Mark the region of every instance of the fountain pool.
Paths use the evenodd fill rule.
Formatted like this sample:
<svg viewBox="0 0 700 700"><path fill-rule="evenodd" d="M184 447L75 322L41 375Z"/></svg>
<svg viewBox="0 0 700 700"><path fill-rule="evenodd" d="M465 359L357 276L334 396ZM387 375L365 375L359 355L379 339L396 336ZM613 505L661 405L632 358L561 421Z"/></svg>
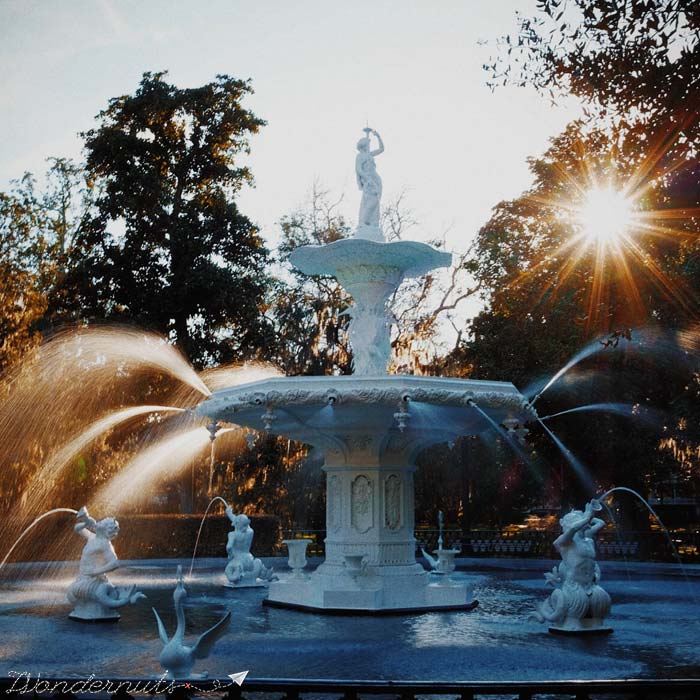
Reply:
<svg viewBox="0 0 700 700"><path fill-rule="evenodd" d="M614 633L603 637L565 638L549 634L531 613L545 591L542 571L552 567L551 561L460 559L454 578L472 590L481 603L474 612L447 612L389 616L313 615L287 609L261 607L265 589L228 589L224 587L224 559L198 560L193 577L187 580L186 612L190 635L212 626L224 613L231 611L230 632L216 643L209 659L199 662L196 671L207 671L213 678L248 669L252 679L269 677L456 681L501 680L542 680L645 677L668 678L700 676L700 567L687 566L691 588L674 565L603 563L604 583L614 600ZM17 576L19 565L9 565L0 603L0 677L13 672L41 673L43 677L159 677L158 657L162 648L150 608L157 607L167 628L175 627L172 600L177 560L123 562L123 567L112 575L116 585L136 584L149 597L124 609L118 625L79 625L69 620L65 591L77 568L73 562L63 565L51 580L39 577L23 564L24 577ZM283 559L265 560L284 576L290 573ZM320 562L311 560L309 569Z"/></svg>

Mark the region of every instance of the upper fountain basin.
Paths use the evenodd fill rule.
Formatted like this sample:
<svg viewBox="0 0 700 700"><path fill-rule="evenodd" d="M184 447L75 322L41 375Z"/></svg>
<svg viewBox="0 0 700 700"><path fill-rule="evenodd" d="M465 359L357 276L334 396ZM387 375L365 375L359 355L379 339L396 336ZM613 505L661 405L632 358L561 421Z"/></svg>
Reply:
<svg viewBox="0 0 700 700"><path fill-rule="evenodd" d="M303 273L310 275L331 275L341 279L347 276L344 271L362 268L383 268L394 269L400 272L402 277L414 277L422 275L437 267L448 267L451 263L451 254L443 251L439 251L423 243L412 241L397 241L385 243L359 238L348 238L336 241L330 244L318 246L304 246L297 249L290 254L290 262Z"/></svg>
<svg viewBox="0 0 700 700"><path fill-rule="evenodd" d="M485 412L497 423L522 424L536 418L536 414L512 383L405 375L363 376L318 376L268 379L217 391L194 410L197 414L220 422L231 423L288 437L326 450L327 460L346 461L350 454L360 449L380 462L393 461L400 454L412 459L423 449L432 444L453 441L461 436L481 433L494 429L473 404Z"/></svg>

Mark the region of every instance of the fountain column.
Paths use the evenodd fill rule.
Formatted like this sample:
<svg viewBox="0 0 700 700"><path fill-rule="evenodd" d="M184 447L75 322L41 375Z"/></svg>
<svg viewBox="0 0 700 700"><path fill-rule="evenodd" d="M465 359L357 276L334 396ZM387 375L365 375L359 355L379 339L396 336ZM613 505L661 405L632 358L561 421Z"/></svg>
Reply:
<svg viewBox="0 0 700 700"><path fill-rule="evenodd" d="M416 468L411 465L380 465L336 464L328 463L323 467L326 472L326 560L324 568L344 566L344 556L350 554L365 555L368 566L382 566L409 567L413 570L423 571L419 565L416 570L414 528L413 473Z"/></svg>

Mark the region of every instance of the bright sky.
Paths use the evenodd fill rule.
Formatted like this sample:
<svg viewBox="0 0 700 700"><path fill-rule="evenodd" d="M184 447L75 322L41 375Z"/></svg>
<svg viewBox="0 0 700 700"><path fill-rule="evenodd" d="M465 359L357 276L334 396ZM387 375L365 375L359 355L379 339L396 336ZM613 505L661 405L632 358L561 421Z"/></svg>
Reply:
<svg viewBox="0 0 700 700"><path fill-rule="evenodd" d="M316 179L336 196L344 195L343 210L354 221L359 200L353 174L355 145L367 120L384 138L386 151L376 162L384 181L386 201L406 189L406 201L422 226L410 235L420 239L448 232L448 247L461 251L499 200L517 195L529 182L525 158L543 152L546 142L572 118L571 108L552 108L546 100L524 89L505 88L491 94L482 65L495 50L495 38L515 28L515 9L528 14L535 0L355 0L351 1L307 0L208 0L202 3L183 0L0 0L0 59L3 75L0 96L0 190L26 170L42 173L47 156L80 157L79 131L88 129L110 97L135 91L142 72L168 69L170 80L181 86L199 86L219 73L252 79L255 92L247 105L269 123L253 141L250 162L257 187L241 194L240 205L274 243L278 219L304 203Z"/></svg>

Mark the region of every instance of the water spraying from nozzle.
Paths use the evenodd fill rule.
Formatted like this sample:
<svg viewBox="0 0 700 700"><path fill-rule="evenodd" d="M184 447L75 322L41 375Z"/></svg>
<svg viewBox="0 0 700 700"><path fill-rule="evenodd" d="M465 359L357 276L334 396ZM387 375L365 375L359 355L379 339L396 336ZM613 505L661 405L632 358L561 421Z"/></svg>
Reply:
<svg viewBox="0 0 700 700"><path fill-rule="evenodd" d="M210 455L209 474L207 494L211 497L213 480L215 453L215 447L214 443L217 435L217 432L221 426L217 421L212 419L206 426L208 432L211 445L210 448Z"/></svg>
<svg viewBox="0 0 700 700"><path fill-rule="evenodd" d="M201 520L196 539L188 575L188 578L191 578L193 570L194 563L199 542L204 523L211 507L216 501L220 501L224 506L225 508L229 508L229 505L225 499L217 495L212 498L207 506Z"/></svg>
<svg viewBox="0 0 700 700"><path fill-rule="evenodd" d="M594 486L588 472L584 466L552 431L542 421L539 417L537 421L543 428L553 441L569 464L571 465L584 486L589 492L593 492Z"/></svg>
<svg viewBox="0 0 700 700"><path fill-rule="evenodd" d="M572 368L579 363L602 349L610 347L616 348L620 337L624 337L631 340L631 334L628 332L625 333L617 331L611 336L614 340L609 339L605 341L597 339L587 345L575 355L561 368L556 372L530 402L529 405L534 408L535 404L544 393L559 379Z"/></svg>
<svg viewBox="0 0 700 700"><path fill-rule="evenodd" d="M219 423L214 420L210 420L210 422L206 424L206 428L209 433L209 438L212 443L215 441L217 432L221 427Z"/></svg>
<svg viewBox="0 0 700 700"><path fill-rule="evenodd" d="M27 534L40 522L45 518L53 514L66 512L75 515L79 514L77 510L69 508L55 508L39 516L26 528L23 531L15 541L0 564L0 571L3 568L15 549Z"/></svg>
<svg viewBox="0 0 700 700"><path fill-rule="evenodd" d="M653 516L657 523L664 533L676 560L682 571L691 597L697 602L697 597L694 593L692 588L686 571L672 537L662 520L646 499L645 499L636 491L630 488L622 486L610 488L595 500L602 505L607 497L617 492L623 492L628 493L634 496L645 506L649 513Z"/></svg>

